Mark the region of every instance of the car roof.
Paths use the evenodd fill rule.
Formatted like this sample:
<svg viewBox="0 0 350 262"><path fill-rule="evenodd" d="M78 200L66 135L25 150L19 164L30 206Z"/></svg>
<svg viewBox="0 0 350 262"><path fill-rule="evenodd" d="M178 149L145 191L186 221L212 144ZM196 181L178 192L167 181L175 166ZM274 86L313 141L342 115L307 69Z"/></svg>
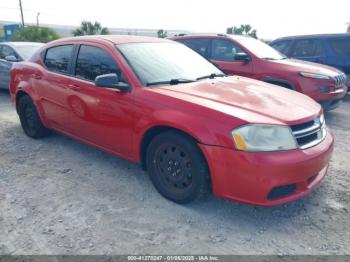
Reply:
<svg viewBox="0 0 350 262"><path fill-rule="evenodd" d="M252 37L248 35L244 35L226 34L222 34L208 33L202 34L204 33L199 33L197 34L182 34L176 35L173 37L168 38L171 39L178 40L183 39L202 38L230 38L236 40L248 38L250 38Z"/></svg>
<svg viewBox="0 0 350 262"><path fill-rule="evenodd" d="M305 35L289 36L283 37L276 39L273 41L272 42L283 40L303 39L308 38L308 39L313 38L333 38L346 37L350 37L350 34L348 33L342 33L338 34L321 34Z"/></svg>
<svg viewBox="0 0 350 262"><path fill-rule="evenodd" d="M130 35L92 35L90 36L81 36L64 38L57 40L56 39L53 43L67 42L82 41L106 41L111 42L115 44L134 43L144 43L171 42L170 40L153 37L138 36Z"/></svg>

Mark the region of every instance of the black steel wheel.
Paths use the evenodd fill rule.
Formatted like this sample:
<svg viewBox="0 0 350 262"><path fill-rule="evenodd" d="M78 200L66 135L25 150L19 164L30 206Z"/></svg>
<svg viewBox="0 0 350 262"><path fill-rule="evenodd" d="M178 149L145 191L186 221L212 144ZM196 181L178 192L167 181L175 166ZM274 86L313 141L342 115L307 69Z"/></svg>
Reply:
<svg viewBox="0 0 350 262"><path fill-rule="evenodd" d="M172 131L168 131L157 136L153 139L148 148L146 158L148 171L152 181L157 190L166 198L178 203L188 203L207 194L210 190L210 184L209 173L206 162L196 143L190 138L177 132Z"/></svg>
<svg viewBox="0 0 350 262"><path fill-rule="evenodd" d="M18 104L18 112L22 128L27 136L38 139L38 138L42 138L47 136L50 134L50 130L45 127L43 125L39 115L35 106L32 100L29 96L23 96L19 99Z"/></svg>

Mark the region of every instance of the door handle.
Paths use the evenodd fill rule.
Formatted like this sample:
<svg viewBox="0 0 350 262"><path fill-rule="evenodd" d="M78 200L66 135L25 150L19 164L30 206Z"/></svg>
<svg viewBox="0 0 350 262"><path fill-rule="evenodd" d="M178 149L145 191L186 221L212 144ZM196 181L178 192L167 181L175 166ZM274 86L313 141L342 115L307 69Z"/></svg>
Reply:
<svg viewBox="0 0 350 262"><path fill-rule="evenodd" d="M40 74L34 73L30 76L33 76L31 77L38 80L42 78L42 76Z"/></svg>
<svg viewBox="0 0 350 262"><path fill-rule="evenodd" d="M74 91L80 91L81 90L80 86L79 86L75 84L69 84L68 87Z"/></svg>

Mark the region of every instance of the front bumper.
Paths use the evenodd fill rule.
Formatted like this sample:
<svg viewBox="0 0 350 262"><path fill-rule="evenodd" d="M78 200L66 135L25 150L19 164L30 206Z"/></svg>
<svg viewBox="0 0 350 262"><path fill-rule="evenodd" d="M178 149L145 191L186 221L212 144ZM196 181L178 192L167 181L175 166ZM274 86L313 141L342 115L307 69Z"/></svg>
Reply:
<svg viewBox="0 0 350 262"><path fill-rule="evenodd" d="M334 139L330 130L325 138L319 145L303 150L296 150L281 152L267 152L255 153L243 152L231 149L216 146L200 145L200 147L208 161L211 174L213 190L214 195L220 197L244 203L261 206L270 206L277 205L292 201L302 197L310 193L322 180L326 175L333 148ZM283 191L289 193L284 195Z"/></svg>
<svg viewBox="0 0 350 262"><path fill-rule="evenodd" d="M347 92L348 87L344 85L344 86L333 91L328 93L321 93L317 95L317 99L316 99L322 106L325 111L329 111L334 109L338 107L343 99Z"/></svg>

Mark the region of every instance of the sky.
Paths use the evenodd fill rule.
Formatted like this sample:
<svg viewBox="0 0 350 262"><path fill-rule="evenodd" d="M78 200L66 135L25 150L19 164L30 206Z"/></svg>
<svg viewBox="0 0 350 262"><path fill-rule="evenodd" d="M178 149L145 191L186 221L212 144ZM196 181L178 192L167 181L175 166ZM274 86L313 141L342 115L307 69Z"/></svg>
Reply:
<svg viewBox="0 0 350 262"><path fill-rule="evenodd" d="M323 33L339 33L346 32L347 24L350 20L350 0L213 0L209 1L205 0L101 0L94 1L83 0L22 0L25 22L36 23L37 12L40 12L39 21L44 24L72 25L77 26L83 20L99 21L103 26L117 28L175 29L206 33L224 33L227 27L243 24L250 24L258 33L258 37L271 40L282 36ZM0 21L20 21L19 0L0 0Z"/></svg>

